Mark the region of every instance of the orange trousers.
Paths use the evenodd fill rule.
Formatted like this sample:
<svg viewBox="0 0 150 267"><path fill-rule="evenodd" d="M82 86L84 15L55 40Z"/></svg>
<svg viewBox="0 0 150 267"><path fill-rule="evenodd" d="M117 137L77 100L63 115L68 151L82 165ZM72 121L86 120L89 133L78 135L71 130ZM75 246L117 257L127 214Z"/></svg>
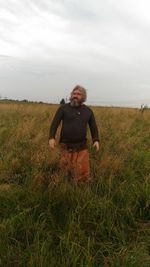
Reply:
<svg viewBox="0 0 150 267"><path fill-rule="evenodd" d="M87 149L86 149L79 151L76 152L67 150L66 149L62 149L61 152L60 164L61 168L66 171L71 173L76 182L88 182L90 179L90 169L89 154Z"/></svg>

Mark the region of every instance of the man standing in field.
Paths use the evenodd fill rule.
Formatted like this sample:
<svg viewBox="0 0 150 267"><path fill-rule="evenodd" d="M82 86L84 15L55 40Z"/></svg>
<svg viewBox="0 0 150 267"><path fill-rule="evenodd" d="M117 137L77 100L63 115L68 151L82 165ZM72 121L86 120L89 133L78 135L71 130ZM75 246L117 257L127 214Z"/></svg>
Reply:
<svg viewBox="0 0 150 267"><path fill-rule="evenodd" d="M62 120L62 126L61 130L59 144L60 142L60 147L61 155L60 164L63 169L71 172L76 182L88 182L90 179L90 169L89 154L87 148L87 137L86 139L87 131L87 126L88 124L90 129L93 145L98 152L99 150L99 144L98 129L96 124L94 115L92 110L84 104L83 104L86 100L87 95L85 89L78 85L72 90L70 98L70 102L59 107L53 119L50 127L49 138L49 145L51 149L54 149L56 145L55 137L57 129Z"/></svg>

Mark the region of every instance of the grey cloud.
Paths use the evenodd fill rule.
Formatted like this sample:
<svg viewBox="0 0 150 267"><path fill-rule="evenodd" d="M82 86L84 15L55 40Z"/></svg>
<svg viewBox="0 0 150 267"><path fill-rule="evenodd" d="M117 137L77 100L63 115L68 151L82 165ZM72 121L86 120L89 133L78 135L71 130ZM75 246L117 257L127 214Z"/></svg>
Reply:
<svg viewBox="0 0 150 267"><path fill-rule="evenodd" d="M16 41L11 39L7 34L5 34L0 31L0 39L5 42L13 45L17 45L17 42Z"/></svg>
<svg viewBox="0 0 150 267"><path fill-rule="evenodd" d="M27 16L32 16L36 11L33 7L32 2L28 0L24 0L20 1L18 0L14 0L13 2L9 0L5 0L7 1L3 1L0 5L1 5L1 9L3 9L9 12L13 15L17 17L18 18L22 18L24 16L29 17Z"/></svg>
<svg viewBox="0 0 150 267"><path fill-rule="evenodd" d="M14 21L11 17L4 18L0 18L0 26L3 31L0 31L0 38L7 43L11 43L19 47L19 40L17 44L9 33L16 29L16 24L31 18L42 18L46 25L45 17L51 14L55 15L62 21L66 22L65 27L58 32L58 36L63 33L65 42L59 46L51 45L51 40L47 41L39 36L31 41L30 46L24 49L36 50L49 59L42 63L37 54L37 64L32 58L32 51L31 54L31 63L16 59L10 59L9 75L11 81L5 81L5 88L9 88L13 80L13 75L16 79L18 84L17 89L21 84L21 77L29 79L32 85L37 86L38 89L42 88L42 83L45 83L45 99L49 86L60 89L65 87L67 83L69 88L79 82L93 90L90 96L96 99L99 97L111 101L111 99L129 99L135 96L140 97L146 95L148 99L150 94L148 90L150 83L150 54L149 50L150 42L150 21L147 23L134 12L132 12L135 2L129 1L124 2L127 6L123 7L123 2L107 0L102 2L97 0L90 1L68 0L49 1L45 0L31 0L13 1L5 0L0 6L14 16ZM55 89L56 99L60 93ZM4 66L8 67L8 59ZM9 30L4 32L4 27ZM25 85L22 85L23 90Z"/></svg>
<svg viewBox="0 0 150 267"><path fill-rule="evenodd" d="M35 62L31 62L15 57L4 55L0 55L0 60L1 64L0 66L2 66L1 73L4 72L4 73L8 72L9 72L9 75L14 76L21 75L27 75L27 76L31 75L36 77L43 76L43 77L50 76L60 75L64 73L62 68L61 68L57 66L51 65L47 63L48 64L43 64L42 62L38 62L38 64ZM1 77L7 77L8 75L4 75L0 76Z"/></svg>

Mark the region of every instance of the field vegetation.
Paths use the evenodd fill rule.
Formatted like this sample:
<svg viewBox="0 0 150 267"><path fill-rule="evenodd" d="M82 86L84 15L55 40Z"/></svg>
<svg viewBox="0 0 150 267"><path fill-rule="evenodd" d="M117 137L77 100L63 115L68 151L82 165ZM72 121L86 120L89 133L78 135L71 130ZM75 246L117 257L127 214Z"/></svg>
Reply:
<svg viewBox="0 0 150 267"><path fill-rule="evenodd" d="M58 105L22 103L6 103L0 103L0 266L5 267L106 267L146 267L150 266L150 110L148 109L141 113L138 109L105 107L92 107L101 135L101 147L98 153L93 149L90 138L90 132L88 132L88 146L90 151L92 180L91 184L83 186L77 186L59 167L59 151L58 147L52 152L48 146L48 135L50 123ZM57 137L59 139L59 130Z"/></svg>

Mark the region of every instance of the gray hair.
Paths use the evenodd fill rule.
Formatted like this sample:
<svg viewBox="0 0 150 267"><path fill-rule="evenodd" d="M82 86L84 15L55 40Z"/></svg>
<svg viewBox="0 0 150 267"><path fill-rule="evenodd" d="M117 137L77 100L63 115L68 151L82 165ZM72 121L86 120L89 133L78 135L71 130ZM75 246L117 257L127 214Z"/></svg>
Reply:
<svg viewBox="0 0 150 267"><path fill-rule="evenodd" d="M85 88L79 85L76 85L72 91L71 94L72 97L73 92L77 90L79 90L82 94L83 98L83 102L85 102L87 98L87 93Z"/></svg>

